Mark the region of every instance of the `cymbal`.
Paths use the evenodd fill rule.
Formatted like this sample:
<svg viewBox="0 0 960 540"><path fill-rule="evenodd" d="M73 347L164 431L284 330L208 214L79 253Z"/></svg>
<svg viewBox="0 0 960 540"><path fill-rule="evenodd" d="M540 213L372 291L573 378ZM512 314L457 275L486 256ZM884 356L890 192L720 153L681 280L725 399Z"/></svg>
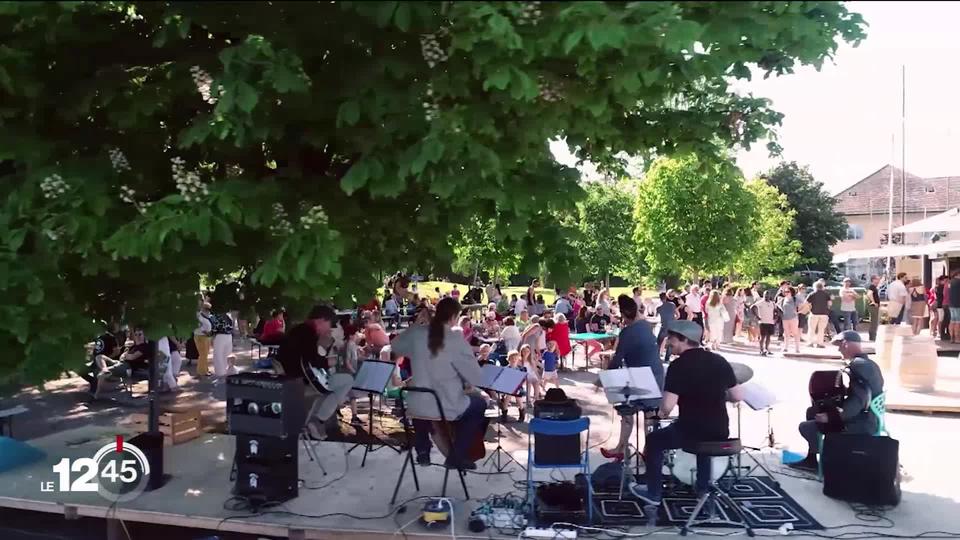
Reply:
<svg viewBox="0 0 960 540"><path fill-rule="evenodd" d="M729 362L734 372L736 380L738 384L744 384L753 378L754 374L753 369L744 364L735 362Z"/></svg>

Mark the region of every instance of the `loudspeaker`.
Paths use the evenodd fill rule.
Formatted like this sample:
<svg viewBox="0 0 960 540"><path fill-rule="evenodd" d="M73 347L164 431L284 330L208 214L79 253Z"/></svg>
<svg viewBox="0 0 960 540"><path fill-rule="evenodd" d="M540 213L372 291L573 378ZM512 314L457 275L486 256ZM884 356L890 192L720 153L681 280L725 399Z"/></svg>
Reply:
<svg viewBox="0 0 960 540"><path fill-rule="evenodd" d="M237 475L235 483L235 495L246 497L264 502L283 502L298 496L298 465L296 457L292 459L268 462L248 460L237 460Z"/></svg>
<svg viewBox="0 0 960 540"><path fill-rule="evenodd" d="M899 442L892 438L861 434L831 433L825 436L822 453L823 493L829 497L855 503L871 505L889 505L896 506L900 501L901 495L898 454Z"/></svg>
<svg viewBox="0 0 960 540"><path fill-rule="evenodd" d="M297 439L281 439L277 438L251 435L238 435L236 439L236 458L238 462L251 461L269 463L295 461L298 456L298 450Z"/></svg>
<svg viewBox="0 0 960 540"><path fill-rule="evenodd" d="M166 481L164 470L163 450L164 446L164 434L158 431L140 433L129 439L129 443L135 446L141 450L149 463L150 473L146 491L150 491L163 486Z"/></svg>

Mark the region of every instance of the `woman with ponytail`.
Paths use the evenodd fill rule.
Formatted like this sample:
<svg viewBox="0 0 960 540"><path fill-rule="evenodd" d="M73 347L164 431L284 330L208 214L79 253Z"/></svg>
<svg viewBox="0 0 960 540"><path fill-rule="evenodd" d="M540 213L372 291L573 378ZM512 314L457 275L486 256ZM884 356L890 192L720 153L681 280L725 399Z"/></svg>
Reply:
<svg viewBox="0 0 960 540"><path fill-rule="evenodd" d="M409 327L391 342L392 351L410 359L412 370L410 385L432 389L437 394L447 420L457 420L453 450L445 465L450 468L475 469L476 464L467 460L467 450L483 425L486 402L474 389L482 380L482 375L472 350L459 333L452 330L462 309L458 301L449 297L441 300L429 325ZM440 419L433 396L423 393L409 393L407 406L411 417L418 419L435 420ZM430 441L427 433L417 429L415 444L419 463L429 463Z"/></svg>

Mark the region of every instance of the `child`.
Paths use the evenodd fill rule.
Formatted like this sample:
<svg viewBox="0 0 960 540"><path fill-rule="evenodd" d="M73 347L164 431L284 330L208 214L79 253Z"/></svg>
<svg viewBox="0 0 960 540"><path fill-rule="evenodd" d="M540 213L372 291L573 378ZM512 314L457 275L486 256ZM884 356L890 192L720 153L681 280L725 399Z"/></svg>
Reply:
<svg viewBox="0 0 960 540"><path fill-rule="evenodd" d="M355 376L359 367L359 348L360 334L353 325L349 325L345 330L345 343L342 358L342 368L344 372ZM355 426L361 426L362 423L358 415L356 397L352 390L349 399L350 407L352 415L350 423Z"/></svg>
<svg viewBox="0 0 960 540"><path fill-rule="evenodd" d="M755 303L751 308L759 320L760 334L760 339L759 343L761 356L769 356L770 352L769 347L771 338L775 329L775 312L778 307L775 303L771 301L771 291L765 291L761 300Z"/></svg>
<svg viewBox="0 0 960 540"><path fill-rule="evenodd" d="M507 357L508 367L520 370L524 370L522 364L520 352L513 350L508 353ZM526 409L523 397L523 393L521 390L521 395L513 396L516 405L519 411L519 421L522 423L525 419ZM501 407L504 411L511 396L502 396Z"/></svg>
<svg viewBox="0 0 960 540"><path fill-rule="evenodd" d="M527 375L526 384L526 393L528 397L532 397L536 400L540 400L542 397L539 370L539 362L533 354L531 346L527 344L523 344L520 349L520 363L525 370Z"/></svg>
<svg viewBox="0 0 960 540"><path fill-rule="evenodd" d="M543 363L543 374L541 380L543 390L547 391L547 383L551 381L559 388L559 380L557 370L559 359L559 355L557 351L557 342L552 340L547 343L547 350L542 353Z"/></svg>

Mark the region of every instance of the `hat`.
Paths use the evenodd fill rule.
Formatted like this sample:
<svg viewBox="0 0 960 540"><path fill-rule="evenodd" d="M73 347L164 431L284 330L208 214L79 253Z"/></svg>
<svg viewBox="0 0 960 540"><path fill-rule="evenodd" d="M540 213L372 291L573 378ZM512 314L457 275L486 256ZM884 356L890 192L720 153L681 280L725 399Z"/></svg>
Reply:
<svg viewBox="0 0 960 540"><path fill-rule="evenodd" d="M832 343L837 344L844 341L860 343L862 340L860 335L855 331L851 330L847 330L836 335L832 341Z"/></svg>
<svg viewBox="0 0 960 540"><path fill-rule="evenodd" d="M671 323L668 328L668 332L680 335L693 342L698 343L700 342L703 334L703 329L695 321L679 320Z"/></svg>

